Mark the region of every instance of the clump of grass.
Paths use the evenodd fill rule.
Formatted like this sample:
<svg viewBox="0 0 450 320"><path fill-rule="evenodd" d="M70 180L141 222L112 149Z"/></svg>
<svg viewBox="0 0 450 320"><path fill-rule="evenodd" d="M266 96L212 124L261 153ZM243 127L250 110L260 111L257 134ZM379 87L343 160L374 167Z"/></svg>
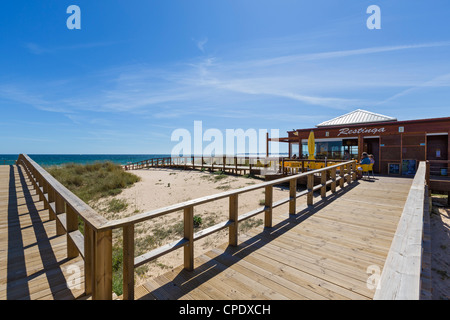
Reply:
<svg viewBox="0 0 450 320"><path fill-rule="evenodd" d="M203 221L202 222L202 217L197 215L193 217L193 220L194 228L197 228L201 226Z"/></svg>
<svg viewBox="0 0 450 320"><path fill-rule="evenodd" d="M113 198L108 202L107 211L108 212L118 213L127 209L128 205L129 204L125 201L127 200L117 199Z"/></svg>
<svg viewBox="0 0 450 320"><path fill-rule="evenodd" d="M263 220L262 219L252 218L239 223L239 232L245 232L251 229L259 226L263 224Z"/></svg>
<svg viewBox="0 0 450 320"><path fill-rule="evenodd" d="M49 167L45 169L56 179L81 199L85 202L89 202L93 200L97 200L103 197L110 196L114 196L120 193L123 189L128 187L139 181L139 177L129 172L124 171L121 166L110 162L95 162L97 163L83 165L81 164L67 164L59 167L55 166Z"/></svg>

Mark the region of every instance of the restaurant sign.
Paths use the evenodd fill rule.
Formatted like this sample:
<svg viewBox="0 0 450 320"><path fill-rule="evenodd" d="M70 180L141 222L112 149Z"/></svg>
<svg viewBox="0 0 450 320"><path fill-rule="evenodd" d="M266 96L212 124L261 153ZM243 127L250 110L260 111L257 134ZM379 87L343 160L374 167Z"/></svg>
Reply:
<svg viewBox="0 0 450 320"><path fill-rule="evenodd" d="M362 134L371 134L376 135L374 134L382 133L386 132L386 130L383 126L383 128L359 128L357 129L343 128L339 130L339 134L337 136L345 135Z"/></svg>

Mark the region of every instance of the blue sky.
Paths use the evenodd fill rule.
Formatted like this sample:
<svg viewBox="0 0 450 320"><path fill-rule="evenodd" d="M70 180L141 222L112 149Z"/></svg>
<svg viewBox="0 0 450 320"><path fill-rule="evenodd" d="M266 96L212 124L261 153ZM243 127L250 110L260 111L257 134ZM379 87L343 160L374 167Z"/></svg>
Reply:
<svg viewBox="0 0 450 320"><path fill-rule="evenodd" d="M203 129L216 128L224 132L228 129L278 129L283 136L287 130L313 127L319 123L359 108L395 117L401 120L450 116L450 2L446 0L423 1L383 0L310 1L290 0L127 0L70 0L20 1L1 1L0 11L0 154L11 153L169 153L175 144L170 138L174 129L183 128L193 131L194 120L203 121ZM381 30L369 30L365 24L369 16L366 11L371 4L381 7ZM81 30L68 30L66 8L77 4L81 10Z"/></svg>

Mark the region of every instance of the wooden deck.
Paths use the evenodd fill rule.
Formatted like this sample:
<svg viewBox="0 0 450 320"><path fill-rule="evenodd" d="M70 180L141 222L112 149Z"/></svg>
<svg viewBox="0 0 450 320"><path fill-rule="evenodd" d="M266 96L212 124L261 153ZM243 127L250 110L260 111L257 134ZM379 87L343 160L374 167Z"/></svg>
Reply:
<svg viewBox="0 0 450 320"><path fill-rule="evenodd" d="M0 166L0 300L17 300L22 299L26 300L47 299L74 299L84 295L84 279L83 272L84 264L81 258L67 260L66 235L57 236L55 221L50 221L48 210L43 209L43 201L39 202L39 198L20 167L12 166Z"/></svg>
<svg viewBox="0 0 450 320"><path fill-rule="evenodd" d="M135 296L141 299L363 299L372 299L375 292L366 285L369 277L378 276L383 267L413 179L401 178L378 177L371 182L360 180L354 183L352 187L340 190L323 200L317 197L313 208L306 207L306 197L298 198L297 213L289 218L285 205L274 212L273 227L265 230L257 229L239 235L239 247L229 247L224 245L196 258L194 271L185 271L182 266L136 287ZM55 221L50 221L48 213L19 166L0 166L0 299L75 299L84 296L83 258L67 259L66 235L60 236L56 235Z"/></svg>
<svg viewBox="0 0 450 320"><path fill-rule="evenodd" d="M295 216L289 217L286 213L274 217L274 227L266 230L253 230L246 236L240 234L238 247L222 246L196 258L194 272L185 271L181 266L136 288L136 298L145 299L286 299L342 299L363 300L372 299L375 292L374 288L369 288L372 278L379 277L384 264L413 180L404 178L377 177L373 182L358 180L351 189L340 190L326 201L317 201L313 209L300 205Z"/></svg>

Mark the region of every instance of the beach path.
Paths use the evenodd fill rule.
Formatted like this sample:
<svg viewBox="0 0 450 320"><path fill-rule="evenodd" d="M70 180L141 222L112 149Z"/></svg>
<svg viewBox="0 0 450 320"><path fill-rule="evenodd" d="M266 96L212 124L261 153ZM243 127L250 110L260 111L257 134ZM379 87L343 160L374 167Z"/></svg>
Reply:
<svg viewBox="0 0 450 320"><path fill-rule="evenodd" d="M76 299L84 294L84 264L82 258L67 259L66 235L57 236L55 221L49 220L49 211L44 209L44 205L36 193L21 167L11 165L9 166L0 166L0 300L5 300L68 299Z"/></svg>

